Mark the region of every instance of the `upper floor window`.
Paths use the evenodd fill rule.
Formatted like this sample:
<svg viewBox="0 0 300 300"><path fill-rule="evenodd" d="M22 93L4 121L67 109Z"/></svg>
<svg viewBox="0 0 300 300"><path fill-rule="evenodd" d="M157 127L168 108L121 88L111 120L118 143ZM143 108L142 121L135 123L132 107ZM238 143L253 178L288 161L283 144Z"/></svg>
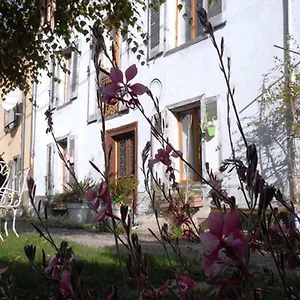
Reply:
<svg viewBox="0 0 300 300"><path fill-rule="evenodd" d="M53 75L51 79L50 94L51 92L50 106L52 107L56 106L58 107L71 101L77 98L78 86L78 54L77 50L73 51L68 47L64 52L61 63L56 62L52 62L51 70Z"/></svg>
<svg viewBox="0 0 300 300"><path fill-rule="evenodd" d="M207 12L209 21L211 22L214 27L220 24L222 20L223 0L216 0L209 6L209 0L179 0L182 7L178 15L178 19L176 23L178 27L176 29L177 34L176 39L176 46L183 44L200 36L204 35L204 30L197 16L197 6L199 5L205 8Z"/></svg>
<svg viewBox="0 0 300 300"><path fill-rule="evenodd" d="M180 112L178 116L179 124L179 133L180 149L183 153L183 157L190 163L197 172L196 172L186 165L180 161L180 179L181 181L185 180L198 181L200 180L200 176L198 175L202 173L201 166L201 155L202 149L201 138L200 125L199 127L200 119L200 108L196 107L185 111Z"/></svg>
<svg viewBox="0 0 300 300"><path fill-rule="evenodd" d="M161 8L159 4L157 3L153 3L149 1L149 48L150 56L154 56L155 55L159 52L160 38L160 30L161 14L160 10Z"/></svg>

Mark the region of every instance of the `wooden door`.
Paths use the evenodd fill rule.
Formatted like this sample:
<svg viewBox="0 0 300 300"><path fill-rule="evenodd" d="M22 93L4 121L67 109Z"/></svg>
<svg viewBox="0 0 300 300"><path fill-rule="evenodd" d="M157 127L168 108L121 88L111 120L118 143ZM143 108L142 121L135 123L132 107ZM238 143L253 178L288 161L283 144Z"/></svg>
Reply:
<svg viewBox="0 0 300 300"><path fill-rule="evenodd" d="M111 183L117 180L124 178L131 178L137 181L137 123L133 123L128 125L111 130L107 132L107 149L109 172L109 180ZM136 204L137 193L136 189L137 183L133 191L133 209L136 210L135 206Z"/></svg>

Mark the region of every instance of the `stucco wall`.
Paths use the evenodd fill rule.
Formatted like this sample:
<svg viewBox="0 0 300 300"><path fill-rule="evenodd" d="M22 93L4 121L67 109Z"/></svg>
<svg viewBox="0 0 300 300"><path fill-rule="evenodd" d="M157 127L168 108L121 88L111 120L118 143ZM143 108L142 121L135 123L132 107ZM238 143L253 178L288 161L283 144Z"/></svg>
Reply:
<svg viewBox="0 0 300 300"><path fill-rule="evenodd" d="M206 150L205 158L217 168L221 161L229 157L231 153L228 138L226 107L226 85L222 74L219 68L219 61L209 38L174 49L174 25L175 1L168 1L162 8L162 12L165 8L167 19L162 23L160 48L164 52L160 57L151 60L143 67L139 66L139 72L135 80L148 86L155 77L162 82L162 94L160 100L161 109L167 117L167 136L174 147L178 147L179 143L176 117L166 107L173 104L203 95L207 97L218 96L218 106L220 113L218 135L215 137L220 150L216 151L212 148ZM274 47L274 43L283 46L283 17L281 1L273 0L230 0L225 1L223 17L224 26L214 33L219 44L222 36L225 40L225 46L224 57L230 56L232 64L231 85L235 87L235 96L237 108L239 112L260 95L262 84L263 75L269 72L274 66L274 56L283 58L283 51ZM87 73L87 68L90 64L90 54L89 45L82 38L79 45L82 52L79 62L79 81L78 98L63 108L55 110L53 116L55 137L59 138L69 134L76 136L76 171L80 181L86 176L100 178L89 164L89 159L101 168L103 168L103 155L101 149L100 135L101 123L97 122L91 124L87 124L87 109L88 95L94 95L88 86ZM46 159L46 145L52 142L50 135L46 135L46 125L44 113L49 103L49 79L44 75L42 82L38 87L36 119L35 174L38 195L44 195L45 191ZM126 115L118 116L107 121L107 129L118 127L136 121L138 122L138 167L141 167L141 151L150 137L149 125L143 120L140 113L136 110ZM120 66L123 71L130 65L137 62L134 55L128 54L125 42L121 46L121 59ZM237 188L237 177L233 175L229 178L225 178L224 184L228 188L230 193L236 196L238 201L242 201ZM295 37L299 39L299 32L300 20L296 13L300 6L298 2L293 0L293 25ZM55 192L60 192L61 172L59 159L56 155L55 164L57 170L54 175ZM147 96L143 96L139 98L148 116L153 114L153 105ZM254 102L241 114L241 118L257 114L257 106ZM140 201L144 199L142 174L140 170L138 174L139 180ZM234 116L231 110L231 121L233 133L237 130ZM141 12L143 22L147 25L147 14ZM148 204L144 200L141 211L146 210ZM234 141L240 140L239 134L234 134ZM147 53L145 46L140 47ZM178 169L178 160L174 165ZM241 151L243 159L245 154Z"/></svg>

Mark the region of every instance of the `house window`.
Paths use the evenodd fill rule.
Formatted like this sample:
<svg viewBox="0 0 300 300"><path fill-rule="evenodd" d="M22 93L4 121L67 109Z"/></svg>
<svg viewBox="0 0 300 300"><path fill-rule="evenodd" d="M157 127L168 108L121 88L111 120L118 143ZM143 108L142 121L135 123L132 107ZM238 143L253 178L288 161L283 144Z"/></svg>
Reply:
<svg viewBox="0 0 300 300"><path fill-rule="evenodd" d="M21 167L21 161L19 156L15 156L10 162L11 170L10 180L9 181L8 186L12 191L17 192L20 190L20 185Z"/></svg>
<svg viewBox="0 0 300 300"><path fill-rule="evenodd" d="M149 6L149 44L150 56L156 55L159 51L160 37L160 23L161 15L160 10L160 6L157 2L156 4L150 3Z"/></svg>
<svg viewBox="0 0 300 300"><path fill-rule="evenodd" d="M71 173L75 174L75 140L74 136L69 136L67 137L62 139L58 141L64 160L67 162L69 169L65 166L65 162L61 161L62 167L62 185L64 185L69 182L73 182L74 178ZM71 172L69 170L70 168Z"/></svg>
<svg viewBox="0 0 300 300"><path fill-rule="evenodd" d="M176 23L178 27L176 30L177 34L176 40L179 41L179 44L182 44L203 35L204 34L204 30L201 24L197 15L197 6L199 5L205 8L207 12L209 21L211 22L213 26L217 26L221 23L221 19L223 6L223 0L216 0L210 5L208 4L209 0L181 0L182 9L178 15L179 20Z"/></svg>
<svg viewBox="0 0 300 300"><path fill-rule="evenodd" d="M77 98L78 86L78 53L76 49L72 52L70 48L69 48L64 51L64 54L61 63L55 62L53 66L52 65L54 79L53 77L51 81L50 94L52 99L55 97L55 101L53 101L58 107L69 102L69 101L73 100Z"/></svg>
<svg viewBox="0 0 300 300"><path fill-rule="evenodd" d="M90 62L88 70L88 90L87 113L87 122L90 123L97 121L99 114L99 110L97 98L97 93L102 94L102 90L105 86L111 82L109 76L102 74L101 73L100 78L96 79L96 73L94 63L95 52L96 46L96 39L92 34L90 49ZM120 48L119 44L120 38L120 31L113 29L111 29L107 24L107 28L103 30L103 35L104 41L106 48L107 53L110 57L114 56L117 65L119 64L120 56ZM102 50L99 54L99 59L102 68L109 72L112 66L110 59L109 59ZM107 105L111 111L109 112L106 111L106 116L114 114L118 111L118 104L114 105ZM115 43L114 48L112 48L112 41ZM112 56L112 49L114 49L114 53Z"/></svg>
<svg viewBox="0 0 300 300"><path fill-rule="evenodd" d="M200 115L200 111L199 107L191 109L179 113L178 117L179 123L179 134L180 148L183 153L183 158L189 162L197 172L194 171L181 161L180 164L180 177L181 181L188 180L195 181L200 180L200 176L198 175L202 173L201 167L202 163L201 162L201 146Z"/></svg>

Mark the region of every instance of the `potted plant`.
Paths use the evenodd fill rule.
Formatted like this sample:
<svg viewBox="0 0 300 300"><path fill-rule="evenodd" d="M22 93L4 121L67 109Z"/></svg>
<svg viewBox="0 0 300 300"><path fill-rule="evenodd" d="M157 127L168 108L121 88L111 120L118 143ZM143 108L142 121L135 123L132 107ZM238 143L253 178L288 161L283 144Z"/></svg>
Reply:
<svg viewBox="0 0 300 300"><path fill-rule="evenodd" d="M203 194L201 190L193 190L190 192L189 199L189 203L191 207L195 207L195 208L203 206Z"/></svg>
<svg viewBox="0 0 300 300"><path fill-rule="evenodd" d="M204 122L202 125L201 123L199 124L202 134L205 136L207 133L210 138L214 137L216 133L216 123L215 125L216 118L214 117L212 117L211 121L208 121L207 119L207 115L205 115Z"/></svg>
<svg viewBox="0 0 300 300"><path fill-rule="evenodd" d="M92 212L85 199L85 195L87 191L95 187L96 186L95 182L85 176L84 180L79 182L73 181L68 182L67 184L63 186L64 192L64 202L66 203L68 212L69 220L78 223L87 223L91 217Z"/></svg>
<svg viewBox="0 0 300 300"><path fill-rule="evenodd" d="M49 206L51 210L51 214L54 216L60 215L64 215L66 213L67 209L66 203L65 202L68 196L68 194L66 193L59 193L52 196L51 196L48 198L49 202Z"/></svg>
<svg viewBox="0 0 300 300"><path fill-rule="evenodd" d="M113 213L114 213L118 216L120 216L120 207L123 203L127 205L131 208L133 204L133 202L135 198L136 185L137 185L136 181L134 177L123 177L113 181L110 185L110 192L112 197L113 209Z"/></svg>
<svg viewBox="0 0 300 300"><path fill-rule="evenodd" d="M215 118L214 116L210 122L208 122L207 130L208 134L210 137L214 137L216 132Z"/></svg>

